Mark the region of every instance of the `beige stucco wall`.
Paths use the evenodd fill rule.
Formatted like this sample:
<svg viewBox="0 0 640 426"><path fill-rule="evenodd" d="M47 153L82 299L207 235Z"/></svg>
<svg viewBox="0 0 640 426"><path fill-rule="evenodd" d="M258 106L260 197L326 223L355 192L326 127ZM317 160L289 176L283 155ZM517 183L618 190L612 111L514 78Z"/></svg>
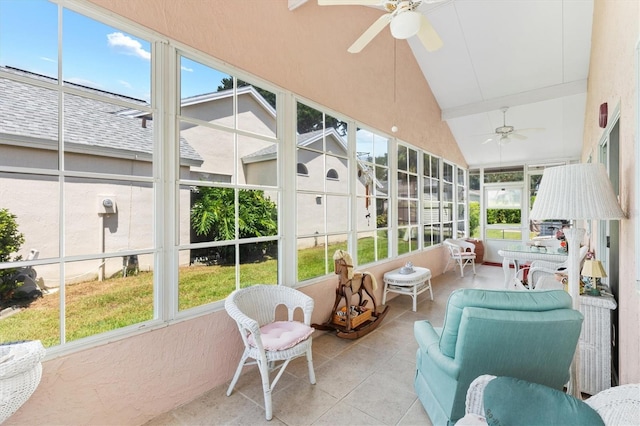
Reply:
<svg viewBox="0 0 640 426"><path fill-rule="evenodd" d="M423 78L406 42L397 42L397 90L394 105L393 40L387 36L379 36L359 55L350 55L346 50L353 40L379 16L379 11L361 6L347 14L343 8L317 6L313 0L290 13L286 0L236 0L232 2L217 0L92 0L116 13L198 49L248 72L383 131L397 125L399 138L463 166L466 164L446 124L440 120L440 110ZM230 379L241 352L241 344L236 328L224 311L220 311L65 356L45 361L42 382L32 397L6 424L104 424L137 425L190 400ZM380 284L384 272L411 261L417 266L428 266L436 276L440 274L446 261L444 250L436 249L369 268ZM326 280L304 288L316 301L313 322L325 322L332 307L336 278L332 276Z"/></svg>
<svg viewBox="0 0 640 426"><path fill-rule="evenodd" d="M635 169L639 160L636 156L635 146L637 142L638 98L636 87L638 76L636 50L640 35L640 3L636 0L595 0L591 56L585 121L583 161L593 152L595 160L603 130L598 125L599 105L604 102L608 103L610 121L611 114L618 104L620 111L620 202L629 219L620 221L620 264L618 304L619 326L619 379L621 383L640 383L640 292L635 286L635 272L638 256L634 248L635 223L638 219L638 201L635 196L636 189L634 183Z"/></svg>

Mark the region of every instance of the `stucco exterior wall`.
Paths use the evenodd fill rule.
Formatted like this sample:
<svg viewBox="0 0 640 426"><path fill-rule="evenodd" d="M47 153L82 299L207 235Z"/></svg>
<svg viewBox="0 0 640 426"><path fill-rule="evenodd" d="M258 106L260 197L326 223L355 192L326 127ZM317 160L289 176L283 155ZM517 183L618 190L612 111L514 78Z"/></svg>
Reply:
<svg viewBox="0 0 640 426"><path fill-rule="evenodd" d="M65 193L66 208L65 215L65 257L86 254L115 253L127 250L152 250L154 237L153 226L153 189L151 184L134 182L73 178L67 178ZM25 259L31 249L37 249L41 260L59 257L59 211L58 198L50 195L59 193L59 183L56 177L45 178L19 174L0 174L0 208L8 208L17 218L21 233L26 237L19 253ZM100 275L109 276L122 270L122 257L115 257L105 261L104 269L100 268L102 261L98 260L65 263L65 275L67 284L92 279ZM35 270L48 288L60 286L59 264L38 265ZM189 189L180 192L181 225L180 229L181 239L189 239ZM116 202L116 213L108 215L99 214L99 202L106 197ZM153 270L153 255L140 255L140 270ZM94 163L98 169L105 164L92 156L76 155L74 159L81 163ZM144 168L149 166L137 166L126 160L112 160L112 164L118 168L138 168ZM180 260L181 264L189 264L188 252L182 252ZM27 149L25 155L31 154Z"/></svg>
<svg viewBox="0 0 640 426"><path fill-rule="evenodd" d="M638 203L634 181L635 171L640 159L636 158L635 144L637 143L638 97L636 86L638 80L637 53L637 44L640 40L640 2L633 0L595 0L590 67L589 71L587 103L585 114L583 161L593 152L595 160L603 130L598 125L599 105L607 101L611 120L611 113L619 104L620 114L620 205L630 219L620 220L620 270L617 302L619 319L619 379L622 384L640 382L640 364L638 360L640 353L640 293L635 284L635 270L639 255L635 251L635 223L638 219Z"/></svg>

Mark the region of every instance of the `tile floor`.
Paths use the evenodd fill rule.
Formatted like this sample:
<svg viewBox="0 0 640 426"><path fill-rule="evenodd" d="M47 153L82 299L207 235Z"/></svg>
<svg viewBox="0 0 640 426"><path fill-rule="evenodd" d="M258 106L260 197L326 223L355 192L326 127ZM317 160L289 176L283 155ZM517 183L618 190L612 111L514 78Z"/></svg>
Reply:
<svg viewBox="0 0 640 426"><path fill-rule="evenodd" d="M194 400L148 422L146 426L175 425L372 425L432 425L415 393L413 385L417 344L413 337L413 321L427 319L437 326L442 325L448 295L456 288L502 288L504 277L502 267L478 265L474 276L470 267L465 268L465 278L460 278L458 270L448 272L432 279L434 301L429 300L429 291L418 297L417 313L412 311L412 301L409 296L399 295L387 301L390 311L376 331L356 340L340 339L330 332L316 331L313 338L313 355L317 384L309 384L305 357L296 359L288 367L272 393L273 419L268 423L264 416L264 404L260 378L257 370L245 368L231 396L226 396L227 384L211 390Z"/></svg>

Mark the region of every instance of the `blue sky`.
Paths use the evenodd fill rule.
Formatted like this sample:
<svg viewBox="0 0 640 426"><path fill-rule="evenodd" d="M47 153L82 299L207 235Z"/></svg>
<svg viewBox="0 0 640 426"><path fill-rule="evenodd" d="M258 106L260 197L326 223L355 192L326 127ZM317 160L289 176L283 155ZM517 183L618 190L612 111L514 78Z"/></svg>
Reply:
<svg viewBox="0 0 640 426"><path fill-rule="evenodd" d="M62 74L64 80L139 99L150 100L150 70L151 46L148 41L133 36L119 29L108 26L67 9L63 9L62 59L63 67ZM0 0L0 65L10 66L53 77L57 77L58 57L58 6L45 0ZM183 97L215 91L224 74L183 57L181 65Z"/></svg>

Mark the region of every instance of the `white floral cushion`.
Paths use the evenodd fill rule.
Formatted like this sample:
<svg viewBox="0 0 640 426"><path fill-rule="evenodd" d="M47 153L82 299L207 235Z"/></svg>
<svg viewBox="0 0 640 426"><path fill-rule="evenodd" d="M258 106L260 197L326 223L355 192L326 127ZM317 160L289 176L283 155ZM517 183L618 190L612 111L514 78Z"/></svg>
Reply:
<svg viewBox="0 0 640 426"><path fill-rule="evenodd" d="M260 328L262 344L265 350L276 351L290 348L309 337L315 329L303 323L295 321L276 321ZM255 347L255 341L252 334L248 338L250 345Z"/></svg>

